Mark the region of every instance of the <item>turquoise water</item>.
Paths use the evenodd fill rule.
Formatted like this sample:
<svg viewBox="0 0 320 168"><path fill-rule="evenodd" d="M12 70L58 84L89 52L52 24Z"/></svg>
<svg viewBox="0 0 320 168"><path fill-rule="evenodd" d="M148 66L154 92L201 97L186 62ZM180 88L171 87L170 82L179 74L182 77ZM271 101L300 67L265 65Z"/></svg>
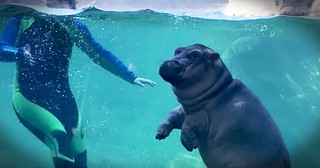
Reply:
<svg viewBox="0 0 320 168"><path fill-rule="evenodd" d="M191 153L186 151L181 144L179 131L175 131L164 141L154 140L157 126L172 108L178 105L169 85L162 80L158 74L159 65L164 60L173 56L173 52L175 48L196 43L205 44L221 54L223 59L235 78L240 79L260 97L278 125L289 150L294 168L312 167L320 167L320 130L320 107L319 103L320 91L320 21L299 18L281 17L265 19L236 21L214 20L175 16L150 12L112 13L105 12L82 19L98 42L113 52L139 76L152 79L158 84L155 88L134 86L109 73L95 64L75 46L70 67L70 82L78 103L84 123L88 149L88 165L93 168L133 168L137 167L146 168L205 168L197 150ZM8 162L12 160L17 167L32 168L38 167L51 168L52 166L49 150L20 124L14 113L11 102L11 95L13 72L15 65L11 63L1 63L0 80L0 127L1 131L0 156ZM0 20L2 26L8 19L3 17Z"/></svg>

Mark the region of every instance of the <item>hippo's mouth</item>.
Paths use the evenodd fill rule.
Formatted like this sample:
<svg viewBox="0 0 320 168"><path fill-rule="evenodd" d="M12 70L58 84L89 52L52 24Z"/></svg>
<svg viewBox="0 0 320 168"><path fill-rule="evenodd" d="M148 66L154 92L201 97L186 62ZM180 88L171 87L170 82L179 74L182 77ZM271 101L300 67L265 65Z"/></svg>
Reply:
<svg viewBox="0 0 320 168"><path fill-rule="evenodd" d="M185 66L181 64L177 61L164 61L161 65L159 69L159 73L162 78L166 81L175 86L181 82L185 72Z"/></svg>

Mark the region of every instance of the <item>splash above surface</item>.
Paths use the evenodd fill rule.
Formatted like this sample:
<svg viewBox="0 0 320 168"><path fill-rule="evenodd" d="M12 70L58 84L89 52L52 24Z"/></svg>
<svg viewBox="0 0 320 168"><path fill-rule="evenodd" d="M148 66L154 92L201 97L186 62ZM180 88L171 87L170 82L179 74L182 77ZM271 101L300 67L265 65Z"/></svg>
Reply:
<svg viewBox="0 0 320 168"><path fill-rule="evenodd" d="M34 14L65 15L73 15L81 13L88 10L113 11L121 12L128 11L136 11L148 9L154 11L162 13L167 13L175 15L179 15L212 19L233 19L273 17L281 15L298 16L306 16L311 18L320 16L320 0L268 0L270 1L262 0L183 0L176 1L168 0L163 0L159 1L149 0L142 1L138 0L116 0L118 1L110 0L78 0L77 9L55 8L50 8L46 6L46 0L31 0L27 1L23 0L0 0L0 13L8 15L17 14L33 13Z"/></svg>

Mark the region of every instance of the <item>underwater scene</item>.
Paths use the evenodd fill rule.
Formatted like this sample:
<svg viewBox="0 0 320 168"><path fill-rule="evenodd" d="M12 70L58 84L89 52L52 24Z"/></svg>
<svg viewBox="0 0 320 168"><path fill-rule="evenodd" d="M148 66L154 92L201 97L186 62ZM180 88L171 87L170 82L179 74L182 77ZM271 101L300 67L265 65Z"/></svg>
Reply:
<svg viewBox="0 0 320 168"><path fill-rule="evenodd" d="M192 45L198 43L208 46L219 54L235 79L239 79L259 97L278 126L289 152L291 160L291 168L315 168L320 167L320 100L320 20L297 17L281 16L256 19L226 20L174 15L146 10L132 12L112 12L90 11L85 15L65 16L75 17L85 24L96 41L116 56L131 70L139 77L147 78L152 80L158 84L154 87L147 86L141 87L131 84L107 71L96 64L83 52L74 45L68 73L71 89L75 97L84 127L84 134L88 155L88 167L95 168L206 168L197 149L190 152L185 149L180 141L180 130L173 130L169 137L160 141L155 138L158 126L173 108L179 105L176 97L169 83L165 82L159 75L159 67L163 61L173 57L176 48ZM16 64L11 62L0 62L1 69L0 74L0 130L0 167L15 168L53 168L50 150L21 124L12 105L14 76ZM0 33L4 28L10 17L6 16L0 16Z"/></svg>

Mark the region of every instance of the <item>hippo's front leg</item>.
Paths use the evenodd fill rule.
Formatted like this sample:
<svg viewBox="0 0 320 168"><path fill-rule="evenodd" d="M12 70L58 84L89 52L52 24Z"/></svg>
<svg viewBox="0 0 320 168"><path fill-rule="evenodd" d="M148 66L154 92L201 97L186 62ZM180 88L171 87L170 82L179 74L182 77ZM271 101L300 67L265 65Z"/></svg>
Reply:
<svg viewBox="0 0 320 168"><path fill-rule="evenodd" d="M169 114L163 122L159 125L156 135L156 139L160 139L158 140L165 139L170 134L173 129L181 129L181 127L184 121L185 117L185 113L182 106L177 106L179 107L174 108Z"/></svg>
<svg viewBox="0 0 320 168"><path fill-rule="evenodd" d="M209 122L208 115L205 109L200 111L194 112L190 114L187 115L181 129L181 135L180 139L182 144L188 151L192 151L192 150L197 148L198 146L198 141L197 143L198 136L202 134L209 129Z"/></svg>

